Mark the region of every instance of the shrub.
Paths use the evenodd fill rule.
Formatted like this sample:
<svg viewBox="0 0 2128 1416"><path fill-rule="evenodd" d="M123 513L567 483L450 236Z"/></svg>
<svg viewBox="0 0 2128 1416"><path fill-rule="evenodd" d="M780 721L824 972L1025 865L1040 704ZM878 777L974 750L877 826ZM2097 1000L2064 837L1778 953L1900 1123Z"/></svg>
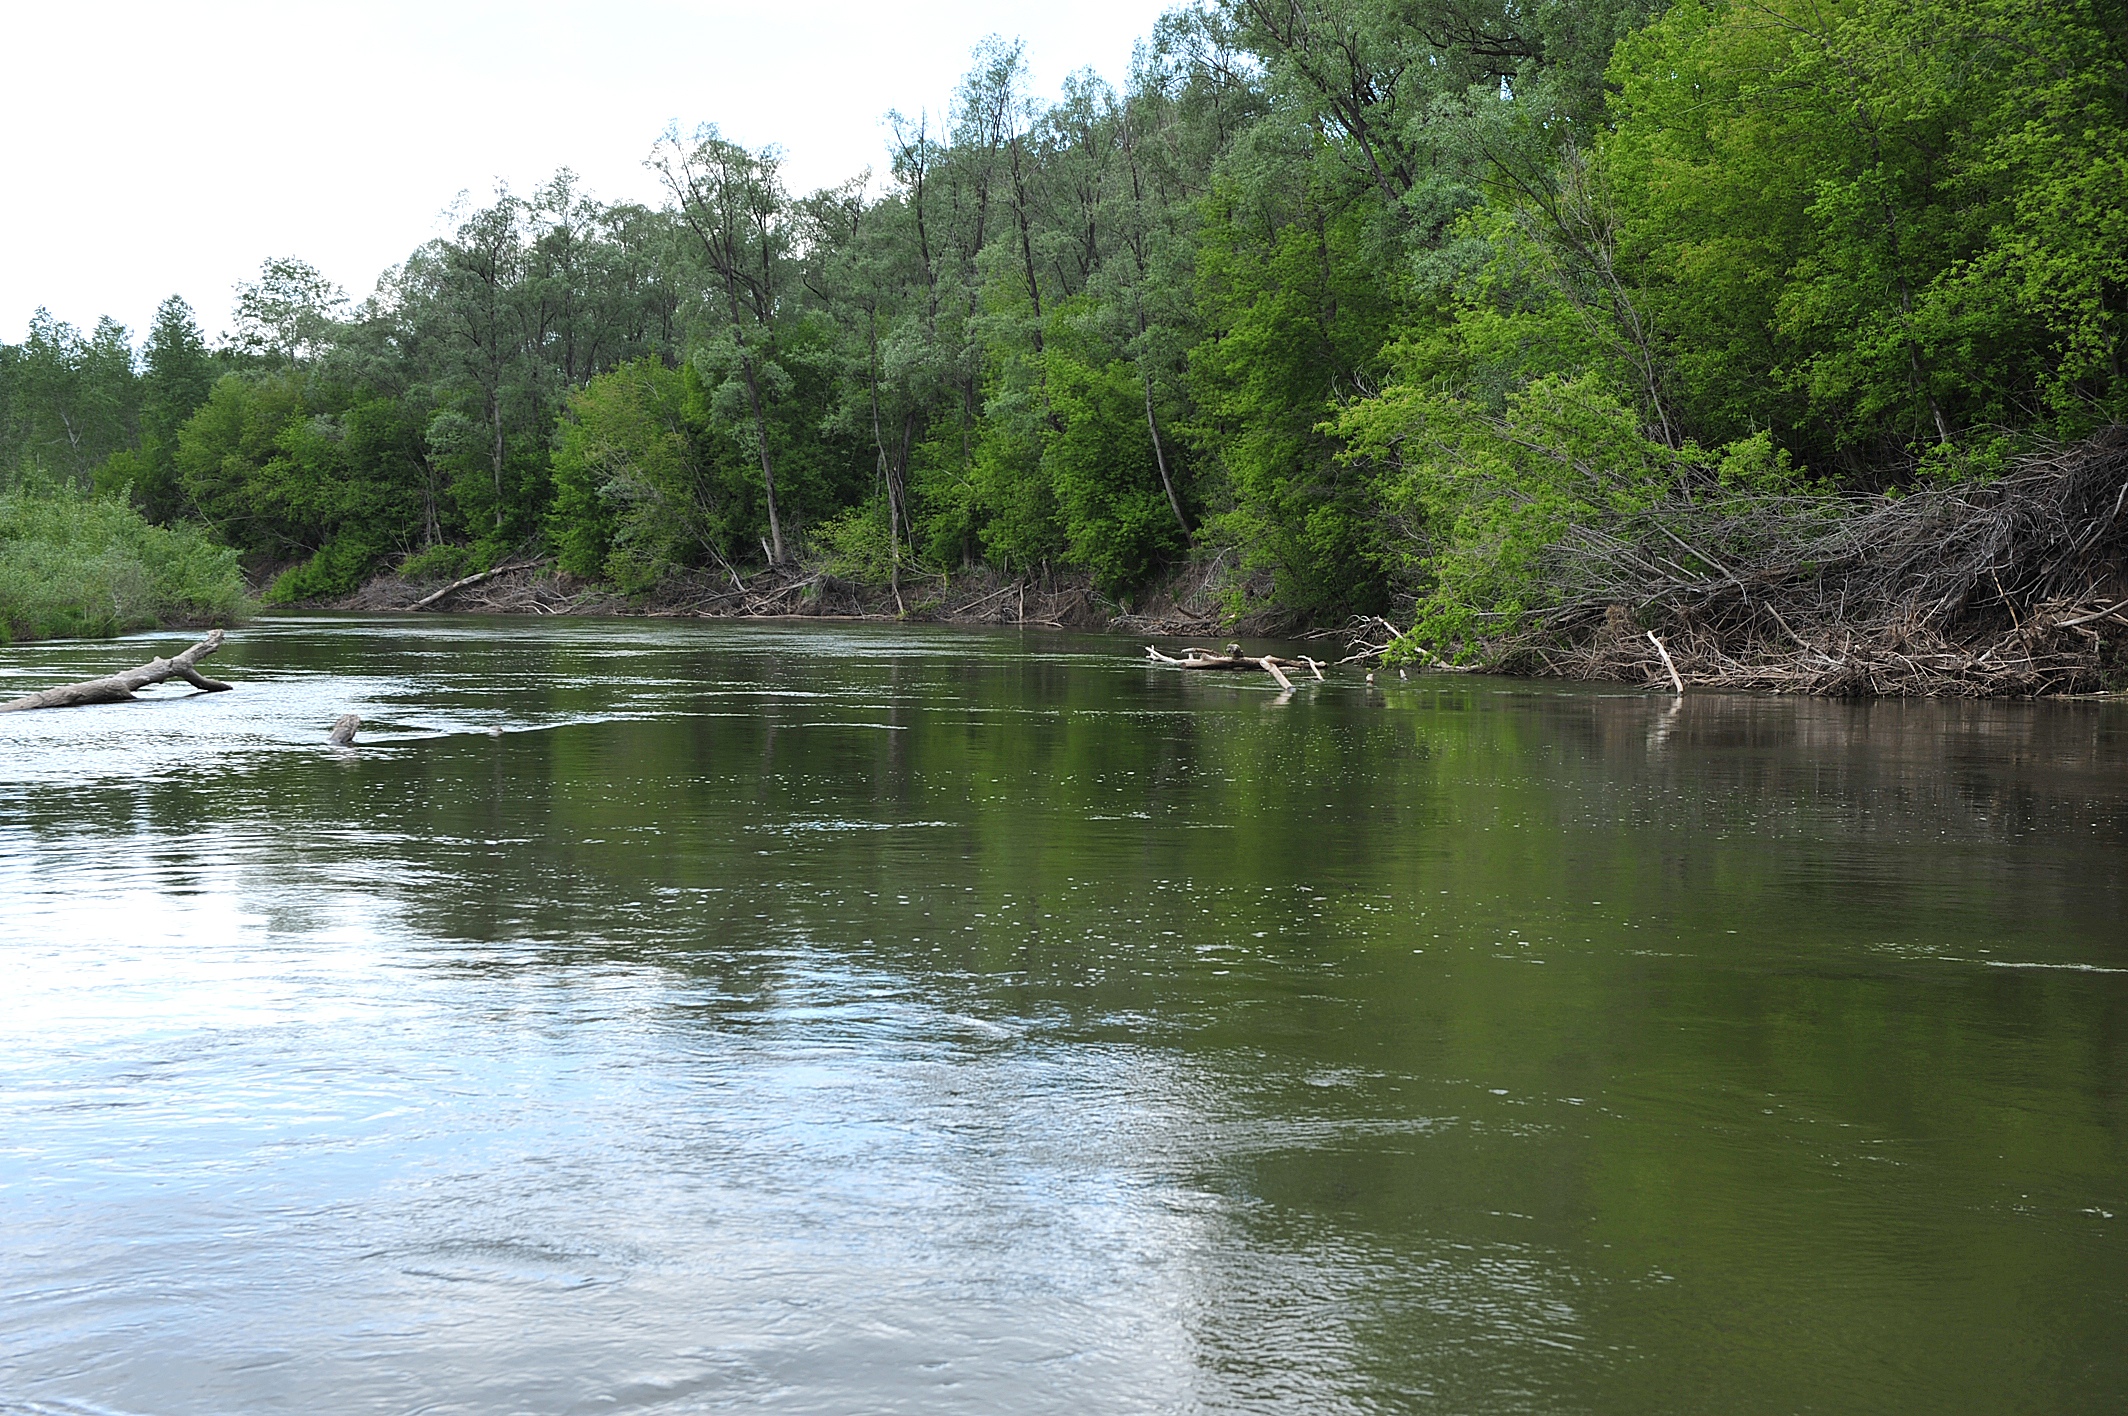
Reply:
<svg viewBox="0 0 2128 1416"><path fill-rule="evenodd" d="M25 485L0 493L0 637L10 640L71 636L107 636L174 622L228 624L241 619L249 608L235 551L215 544L193 525L154 526L121 498L88 496L72 489Z"/></svg>

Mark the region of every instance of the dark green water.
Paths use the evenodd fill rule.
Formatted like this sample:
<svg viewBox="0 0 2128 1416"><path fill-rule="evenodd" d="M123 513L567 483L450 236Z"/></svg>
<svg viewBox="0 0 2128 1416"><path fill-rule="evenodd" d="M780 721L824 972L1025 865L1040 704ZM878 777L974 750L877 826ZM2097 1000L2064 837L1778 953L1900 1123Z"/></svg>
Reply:
<svg viewBox="0 0 2128 1416"><path fill-rule="evenodd" d="M1144 668L1129 641L848 628L285 618L247 628L214 663L238 692L0 720L0 1410L75 1413L701 1411L2104 1412L2128 1406L2128 710L2087 704L1864 704L1637 695L1479 678L1309 687L1282 701L1266 685ZM138 643L7 649L0 691L135 662ZM323 747L325 726L351 708L373 722L352 754Z"/></svg>

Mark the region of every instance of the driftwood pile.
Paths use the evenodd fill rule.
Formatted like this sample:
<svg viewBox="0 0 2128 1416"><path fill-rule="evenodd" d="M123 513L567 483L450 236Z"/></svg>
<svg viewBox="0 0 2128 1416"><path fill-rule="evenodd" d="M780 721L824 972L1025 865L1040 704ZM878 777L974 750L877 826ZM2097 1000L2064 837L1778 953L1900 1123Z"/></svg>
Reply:
<svg viewBox="0 0 2128 1416"><path fill-rule="evenodd" d="M139 689L178 678L205 692L229 691L233 685L203 676L194 667L199 660L221 648L223 631L215 628L208 636L173 658L155 658L148 663L122 673L47 689L0 703L0 713L41 709L115 703L132 700Z"/></svg>
<svg viewBox="0 0 2128 1416"><path fill-rule="evenodd" d="M464 591L489 583L518 572L537 569L546 563L541 560L532 560L502 566L463 577L419 598L403 608L409 611L419 611L434 608Z"/></svg>
<svg viewBox="0 0 2128 1416"><path fill-rule="evenodd" d="M1562 597L1486 649L1493 666L1587 678L1640 679L1653 683L1835 695L1975 696L2051 694L2096 689L2128 663L2128 429L2117 425L2079 443L2042 447L1995 480L1928 488L1897 497L1718 497L1697 503L1680 499L1610 525L1579 527L1551 549L1547 575Z"/></svg>
<svg viewBox="0 0 2128 1416"><path fill-rule="evenodd" d="M461 578L404 604L390 594L374 595L374 587L366 587L344 607L351 608L465 613L566 614L582 610L609 611L621 602L617 595L578 584L550 572L547 560L526 560Z"/></svg>

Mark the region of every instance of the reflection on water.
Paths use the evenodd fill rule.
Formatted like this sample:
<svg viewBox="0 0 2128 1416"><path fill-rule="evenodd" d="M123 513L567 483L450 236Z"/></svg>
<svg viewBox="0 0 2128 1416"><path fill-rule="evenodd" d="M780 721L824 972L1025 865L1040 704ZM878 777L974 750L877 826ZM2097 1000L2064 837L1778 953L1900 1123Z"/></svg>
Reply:
<svg viewBox="0 0 2128 1416"><path fill-rule="evenodd" d="M239 691L0 720L0 1409L44 1411L1504 1411L2109 1410L2128 1386L2128 712L2090 704L1862 704L1635 695L1484 679L1270 689L1144 668L1123 641L865 628L291 618L242 631L216 662ZM135 644L10 649L0 689L105 671ZM343 711L370 724L351 753L322 743Z"/></svg>

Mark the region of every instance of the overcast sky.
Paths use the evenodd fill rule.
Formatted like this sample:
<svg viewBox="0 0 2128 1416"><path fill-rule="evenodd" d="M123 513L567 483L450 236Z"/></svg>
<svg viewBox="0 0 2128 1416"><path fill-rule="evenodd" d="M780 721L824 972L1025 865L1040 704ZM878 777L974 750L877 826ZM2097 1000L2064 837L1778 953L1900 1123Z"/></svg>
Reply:
<svg viewBox="0 0 2128 1416"><path fill-rule="evenodd" d="M566 165L599 197L655 200L657 191L640 163L667 122L712 122L747 145L782 144L792 187L802 190L883 166L884 112L943 109L976 41L991 32L1025 39L1037 91L1053 94L1064 75L1087 66L1120 85L1136 39L1151 31L1162 0L1075 0L1023 6L959 0L767 0L617 0L601 5L535 0L337 0L333 3L99 3L95 0L0 0L0 340L17 342L37 305L84 328L108 312L140 335L164 295L183 294L211 335L227 324L232 285L275 254L304 257L360 298L383 270L443 228L442 214L462 189L484 199L501 179L523 193Z"/></svg>

